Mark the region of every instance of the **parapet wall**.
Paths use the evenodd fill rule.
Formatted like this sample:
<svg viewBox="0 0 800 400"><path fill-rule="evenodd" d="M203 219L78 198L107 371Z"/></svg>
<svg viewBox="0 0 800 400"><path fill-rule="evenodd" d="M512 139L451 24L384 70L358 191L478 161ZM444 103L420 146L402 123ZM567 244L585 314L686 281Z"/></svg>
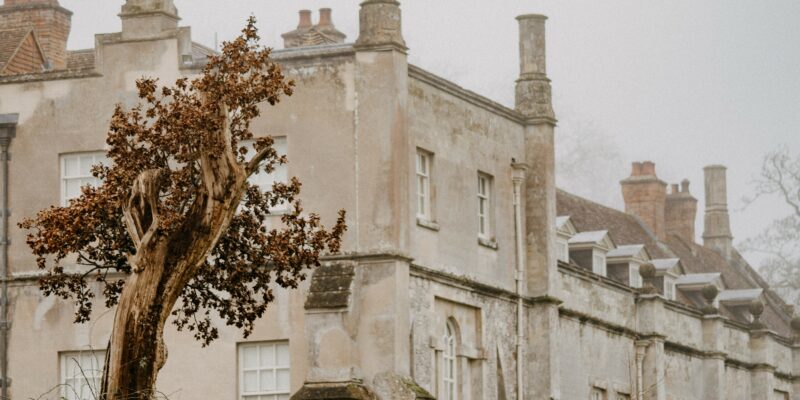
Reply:
<svg viewBox="0 0 800 400"><path fill-rule="evenodd" d="M795 366L800 355L798 347L791 339L753 325L745 324L717 315L707 315L677 302L669 301L658 295L646 295L610 280L569 267L560 266L561 283L559 297L565 301L560 307L561 385L563 398L586 398L592 388L605 391L608 395L627 394L624 374L634 372L630 385L633 389L652 393L654 398L645 394L644 399L757 399L783 395L800 396L793 386L798 379ZM637 380L643 382L640 389L635 388Z"/></svg>

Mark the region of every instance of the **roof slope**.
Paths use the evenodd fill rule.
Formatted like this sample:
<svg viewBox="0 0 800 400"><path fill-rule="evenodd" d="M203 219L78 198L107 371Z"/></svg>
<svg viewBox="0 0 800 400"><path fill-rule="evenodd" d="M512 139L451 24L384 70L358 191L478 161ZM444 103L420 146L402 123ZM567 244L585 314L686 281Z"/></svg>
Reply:
<svg viewBox="0 0 800 400"><path fill-rule="evenodd" d="M658 242L656 237L644 224L640 219L633 215L604 206L561 190L557 190L557 216L569 216L579 232L607 230L617 245L628 245L643 244L652 258L672 258L676 256L665 247Z"/></svg>
<svg viewBox="0 0 800 400"><path fill-rule="evenodd" d="M599 204L558 189L557 194L557 215L562 216L569 216L578 231L587 231L608 230L617 245L643 244L653 259L679 258L685 274L719 273L726 289L740 290L747 289L764 289L765 307L761 321L774 331L786 337L791 337L790 317L785 311L785 303L769 287L753 268L735 250L732 261L728 262L716 252L696 243L691 243L676 235L670 235L665 242L661 242L645 224L635 216ZM730 318L734 318L735 314L723 306L721 312Z"/></svg>

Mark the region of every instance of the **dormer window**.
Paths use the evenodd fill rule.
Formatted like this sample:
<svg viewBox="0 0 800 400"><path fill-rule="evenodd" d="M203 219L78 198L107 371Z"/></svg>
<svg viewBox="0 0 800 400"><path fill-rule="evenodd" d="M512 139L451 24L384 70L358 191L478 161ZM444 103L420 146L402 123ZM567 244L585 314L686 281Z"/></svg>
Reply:
<svg viewBox="0 0 800 400"><path fill-rule="evenodd" d="M607 261L606 257L608 252L616 247L615 246L607 231L601 231L581 232L576 234L568 240L570 258L575 261L578 265L599 275L607 276Z"/></svg>
<svg viewBox="0 0 800 400"><path fill-rule="evenodd" d="M634 288L641 288L643 283L639 271L639 267L648 261L650 258L643 244L636 245L622 245L610 251L607 256L607 260L608 276L616 281Z"/></svg>
<svg viewBox="0 0 800 400"><path fill-rule="evenodd" d="M682 267L679 259L675 258L670 259L656 259L651 261L655 268L656 272L654 282L656 288L665 299L669 300L676 300L676 283L682 272Z"/></svg>
<svg viewBox="0 0 800 400"><path fill-rule="evenodd" d="M556 236L557 254L558 260L568 264L570 260L569 241L577 232L569 216L560 216L556 218L556 226L557 238Z"/></svg>

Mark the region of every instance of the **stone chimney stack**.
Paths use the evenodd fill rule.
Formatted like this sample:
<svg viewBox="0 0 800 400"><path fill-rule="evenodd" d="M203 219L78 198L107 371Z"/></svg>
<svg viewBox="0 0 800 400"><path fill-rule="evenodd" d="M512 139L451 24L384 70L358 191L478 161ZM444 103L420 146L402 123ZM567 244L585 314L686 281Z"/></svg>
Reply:
<svg viewBox="0 0 800 400"><path fill-rule="evenodd" d="M529 14L516 17L519 25L519 44L520 74L516 84L516 109L526 121L525 134L525 164L529 166L530 173L526 174L524 189L525 193L526 259L526 277L528 294L532 296L554 296L558 277L555 250L555 173L554 138L555 119L552 107L550 82L546 74L545 23L548 17L538 14Z"/></svg>
<svg viewBox="0 0 800 400"><path fill-rule="evenodd" d="M704 168L705 180L705 203L704 230L703 234L704 246L713 249L727 259L730 259L732 247L732 236L730 228L730 220L727 205L726 167L721 165L712 165Z"/></svg>
<svg viewBox="0 0 800 400"><path fill-rule="evenodd" d="M666 231L668 235L673 234L681 237L690 243L695 243L695 223L697 208L697 200L689 191L689 181L685 179L679 184L673 184L671 192L666 197L665 217Z"/></svg>
<svg viewBox="0 0 800 400"><path fill-rule="evenodd" d="M121 11L119 15L122 21L122 36L124 40L137 39L146 39L160 36L163 32L177 29L179 20L177 8L175 6L173 0L126 0L125 4L121 7Z"/></svg>
<svg viewBox="0 0 800 400"><path fill-rule="evenodd" d="M408 50L402 35L402 29L400 3L395 0L367 0L361 3L359 18L359 36L355 44L357 48L372 48L376 49L385 48L393 48L404 53Z"/></svg>
<svg viewBox="0 0 800 400"><path fill-rule="evenodd" d="M546 74L546 52L545 29L546 16L535 14L529 14L516 17L519 23L520 33L519 47L520 51L520 74L516 87L516 109L528 118L550 120L555 121L555 116L552 106L550 81Z"/></svg>
<svg viewBox="0 0 800 400"><path fill-rule="evenodd" d="M657 177L654 163L650 161L643 162L633 162L631 176L621 181L622 192L625 203L625 211L642 219L661 241L666 239L665 209L666 205L666 183Z"/></svg>
<svg viewBox="0 0 800 400"><path fill-rule="evenodd" d="M0 27L4 28L31 27L35 29L40 44L51 67L57 70L66 68L67 60L67 42L70 32L72 12L60 6L58 0L6 0L0 10Z"/></svg>

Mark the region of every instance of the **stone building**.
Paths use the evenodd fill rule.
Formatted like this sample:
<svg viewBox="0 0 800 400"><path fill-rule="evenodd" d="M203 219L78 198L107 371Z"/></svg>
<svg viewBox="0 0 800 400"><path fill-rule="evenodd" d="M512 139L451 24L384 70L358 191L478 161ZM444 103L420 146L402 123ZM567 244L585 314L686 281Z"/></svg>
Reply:
<svg viewBox="0 0 800 400"><path fill-rule="evenodd" d="M414 399L800 399L800 348L794 343L793 314L732 247L723 166L707 167L704 245L695 243L694 220L697 204L687 181L668 190L650 162L634 164L631 176L621 182L627 212L617 211L555 189L553 140L556 125L545 64L545 16L520 15L520 71L513 110L408 63L398 1L368 0L361 3L359 37L350 43L334 26L330 10L322 9L318 24L303 10L297 28L283 35L286 48L272 53L297 85L296 95L265 111L253 127L258 133L276 135L278 150L287 154L291 164L259 179L267 182L297 175L304 183L303 202L330 222L339 208L347 209L349 228L341 255L330 256L297 291L277 290L275 303L247 340L220 321L220 338L205 349L187 333L167 332L168 361L160 375L159 390L172 399ZM66 50L71 14L54 0L8 0L0 9L0 157L3 181L0 269L5 274L0 347L4 393L12 398L87 398L100 370L114 310L96 309L91 324L73 325L74 305L39 293L37 268L17 221L51 205L65 204L85 184L96 184L87 166L104 160L105 134L115 103L135 103L135 79L145 74L166 81L197 74L212 50L192 41L191 29L181 26L173 0L127 0L121 10L122 32L96 35L94 49Z"/></svg>

